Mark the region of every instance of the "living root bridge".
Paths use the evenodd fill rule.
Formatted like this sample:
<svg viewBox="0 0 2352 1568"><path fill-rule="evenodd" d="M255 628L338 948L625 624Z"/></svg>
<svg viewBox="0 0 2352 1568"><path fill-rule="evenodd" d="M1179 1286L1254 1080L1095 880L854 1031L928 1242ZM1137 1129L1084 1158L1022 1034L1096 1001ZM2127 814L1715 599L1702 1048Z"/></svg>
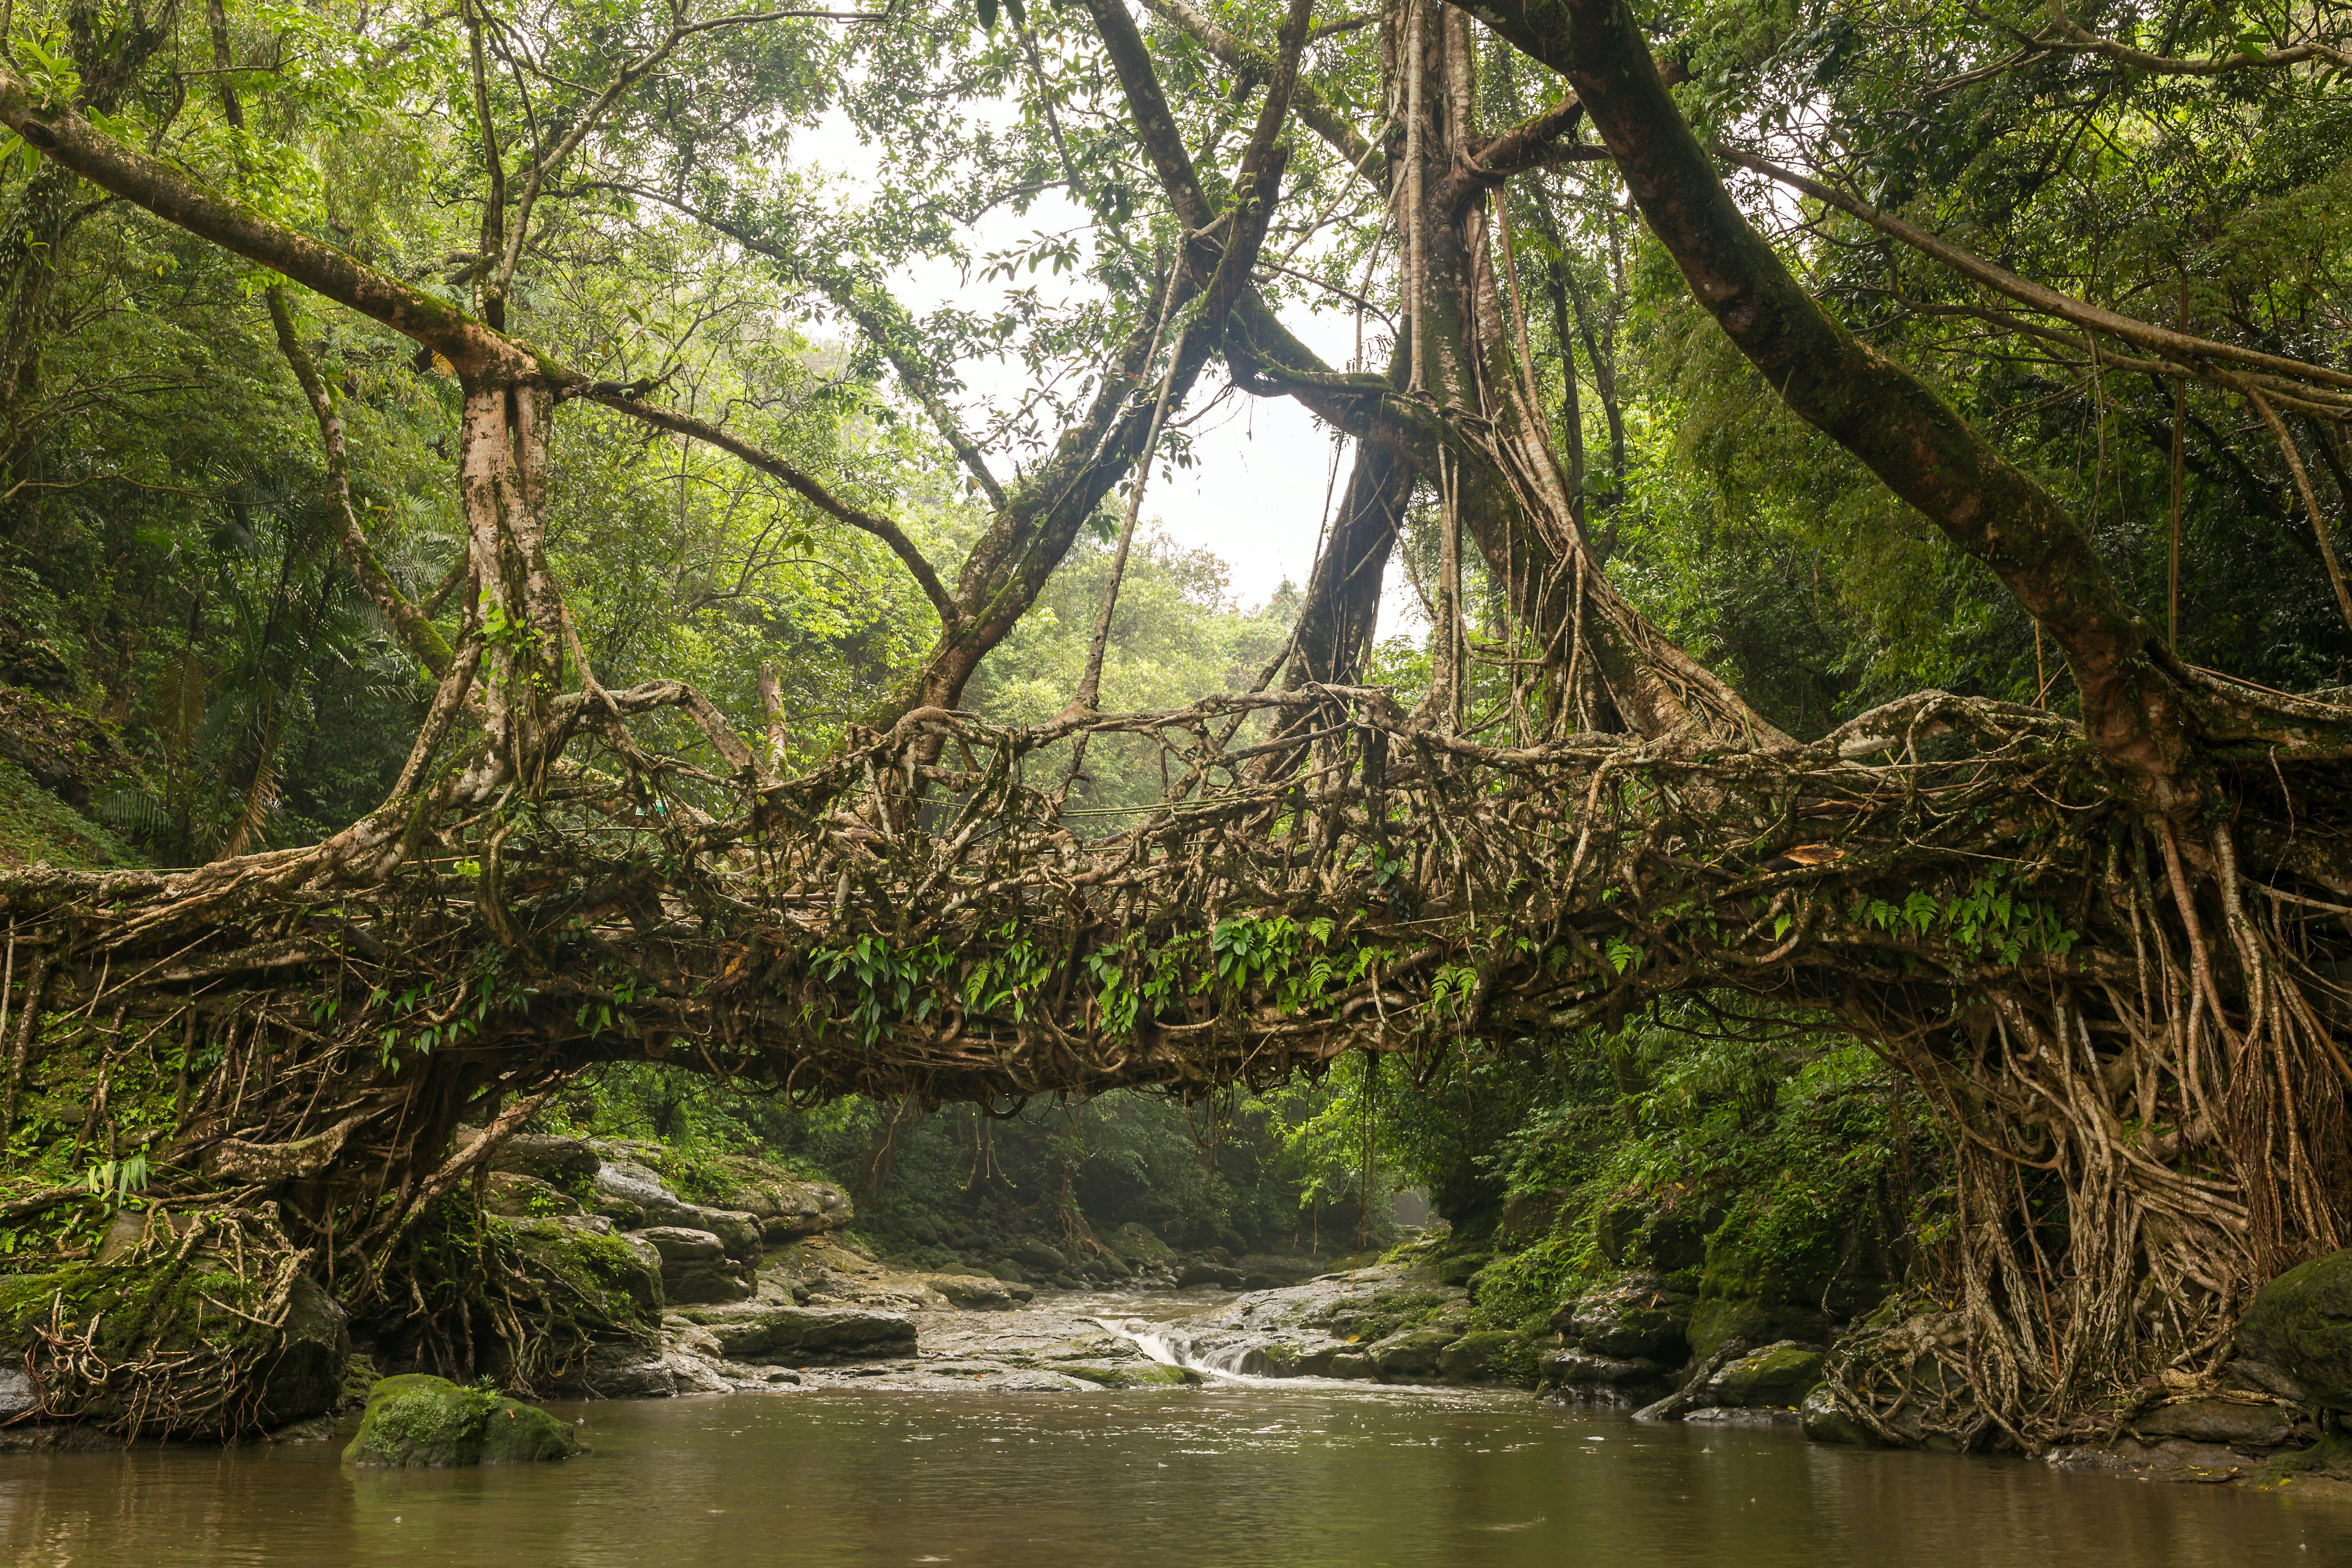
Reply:
<svg viewBox="0 0 2352 1568"><path fill-rule="evenodd" d="M599 1061L664 1058L791 1092L985 1100L1150 1084L1183 1093L1318 1070L1349 1048L1403 1053L1423 1063L1576 1025L1609 1025L1665 994L1727 991L1859 1035L1916 1079L1954 1148L1961 1213L1936 1301L1963 1325L1935 1426L1963 1441L2049 1442L2121 1419L2142 1374L2211 1363L2250 1289L2285 1264L2343 1240L2347 1068L2336 1040L2352 1009L2339 767L2252 768L2228 782L2241 809L2194 843L2120 804L2074 727L2043 712L1931 692L1864 715L1818 743L1752 750L1593 734L1504 749L1403 719L1380 690L1312 687L1148 715L1084 716L1013 731L927 709L797 780L731 786L636 751L616 774L568 765L535 800L465 822L382 882L337 886L282 854L175 875L32 872L0 880L15 958L12 1087L79 1037L113 1059L181 1047L191 1065L178 1131L154 1154L165 1185L276 1197L297 1240L362 1271L380 1265L412 1215L467 1180L496 1137L443 1157L461 1116L518 1127L556 1082ZM1843 1386L1864 1420L1919 1419L1916 1360L1855 1365ZM1087 757L1133 779L1160 768L1165 791L1134 808L1087 804Z"/></svg>

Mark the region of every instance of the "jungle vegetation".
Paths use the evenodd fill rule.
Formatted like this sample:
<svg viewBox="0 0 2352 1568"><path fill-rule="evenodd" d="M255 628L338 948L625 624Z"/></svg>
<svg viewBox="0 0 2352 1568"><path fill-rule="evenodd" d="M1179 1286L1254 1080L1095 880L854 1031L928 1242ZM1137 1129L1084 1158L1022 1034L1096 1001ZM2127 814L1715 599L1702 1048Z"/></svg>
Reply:
<svg viewBox="0 0 2352 1568"><path fill-rule="evenodd" d="M18 0L0 76L0 661L21 837L53 864L5 877L10 1157L55 1176L136 1152L163 1186L270 1194L353 1291L388 1289L406 1229L475 1169L447 1141L460 1120L510 1131L598 1076L681 1072L867 1111L1133 1088L1253 1098L1309 1213L1373 1156L1484 1225L1519 1190L1638 1188L1673 1161L1767 1164L1834 1146L1936 1210L1910 1286L1962 1329L1949 1430L2032 1446L2084 1430L2152 1368L2202 1364L2262 1280L2347 1238L2352 604L2337 531L2352 499L2344 241L2352 34L2328 4L1311 0L1079 0L828 11L571 0L432 6ZM1332 436L1333 491L1309 579L1265 605L1235 604L1212 563L1151 529L1150 490L1216 404L1291 398ZM19 1093L54 1069L132 1074L170 1092L20 1121ZM1315 311L1349 321L1345 363L1302 341ZM1895 1395L1864 1356L1844 1391L1860 1410ZM808 154L854 143L856 180Z"/></svg>

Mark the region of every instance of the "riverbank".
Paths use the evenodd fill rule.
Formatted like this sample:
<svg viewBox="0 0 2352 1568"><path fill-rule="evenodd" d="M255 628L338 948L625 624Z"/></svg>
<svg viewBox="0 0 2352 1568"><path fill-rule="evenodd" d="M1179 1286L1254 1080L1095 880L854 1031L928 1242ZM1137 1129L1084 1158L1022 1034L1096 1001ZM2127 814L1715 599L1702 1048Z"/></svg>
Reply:
<svg viewBox="0 0 2352 1568"><path fill-rule="evenodd" d="M334 1435L382 1374L423 1371L561 1400L860 1391L970 1397L1201 1388L1235 1384L1475 1388L1703 1428L1786 1427L1813 1442L1861 1447L1955 1446L1860 1419L1840 1399L1832 1373L1852 1323L1783 1316L1672 1275L1630 1268L1507 1329L1485 1291L1508 1261L1436 1232L1374 1261L1177 1250L1139 1225L1102 1238L974 1234L951 1269L889 1258L856 1234L854 1207L841 1189L748 1157L677 1168L662 1146L523 1134L487 1153L469 1246L535 1317L522 1336L537 1360L499 1359L507 1341L458 1341L446 1324L387 1303L350 1321L333 1297L294 1272L274 1323L256 1319L230 1391L268 1414L262 1426L282 1440ZM2153 1379L2109 1429L2045 1454L2052 1467L2352 1498L2352 1445L2340 1436L2326 1384L2306 1385L2341 1327L2342 1256L2286 1276L2258 1303L2220 1377ZM6 1280L0 1305L26 1370L0 1376L0 1447L116 1447L128 1435L217 1438L198 1423L141 1428L140 1378L88 1359L129 1317L140 1343L171 1352L184 1264L200 1270L198 1302L219 1299L244 1277L219 1275L213 1254L259 1221L123 1208L81 1262ZM1923 1386L1959 1347L1930 1341L1911 1362ZM1779 1321L1795 1332L1760 1344L1722 1327ZM1905 1331L1914 1321L1862 1325L1863 1332Z"/></svg>

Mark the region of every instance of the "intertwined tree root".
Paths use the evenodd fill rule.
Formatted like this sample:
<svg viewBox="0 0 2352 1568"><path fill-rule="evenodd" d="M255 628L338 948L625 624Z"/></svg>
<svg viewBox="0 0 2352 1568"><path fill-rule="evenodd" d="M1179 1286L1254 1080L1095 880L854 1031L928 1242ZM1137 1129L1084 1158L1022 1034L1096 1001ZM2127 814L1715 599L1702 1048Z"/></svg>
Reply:
<svg viewBox="0 0 2352 1568"><path fill-rule="evenodd" d="M373 1288L415 1215L474 1176L494 1137L446 1155L461 1117L516 1127L565 1076L602 1060L668 1058L811 1099L846 1091L935 1102L1157 1084L1183 1094L1318 1070L1349 1048L1433 1058L1511 1036L1601 1024L1667 994L1732 990L1852 1031L1916 1079L1937 1110L1960 1177L1955 1233L1923 1293L1962 1329L1926 1429L1958 1441L2043 1445L2119 1423L2152 1370L2210 1370L2252 1286L2343 1235L2346 1066L2337 1047L2352 939L2331 878L2347 818L2330 769L2230 780L2239 811L2192 843L2117 803L2073 725L2040 711L1929 693L1865 715L1818 743L1747 750L1602 735L1492 748L1402 718L1381 690L1317 687L1149 715L1088 715L1013 731L927 709L793 781L718 780L635 750L602 771L568 763L534 795L435 830L392 875L361 882L299 850L179 874L29 872L0 881L20 975L10 1091L76 1031L106 1031L108 1057L184 1047L193 1069L179 1130L156 1153L168 1189L276 1196L295 1240ZM1919 1435L1916 1348L1891 1331L1848 1352L1839 1386L1851 1408L1891 1435ZM1127 777L1158 767L1166 789L1134 809L1090 804L1083 761L1115 752Z"/></svg>

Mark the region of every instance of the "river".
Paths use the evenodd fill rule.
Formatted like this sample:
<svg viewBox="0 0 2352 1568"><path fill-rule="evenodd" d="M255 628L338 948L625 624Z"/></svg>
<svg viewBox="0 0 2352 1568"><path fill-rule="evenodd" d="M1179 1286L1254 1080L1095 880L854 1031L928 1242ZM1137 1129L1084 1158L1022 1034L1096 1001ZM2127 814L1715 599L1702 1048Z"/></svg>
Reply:
<svg viewBox="0 0 2352 1568"><path fill-rule="evenodd" d="M1173 1392L973 1395L826 1390L551 1407L580 1422L594 1453L560 1466L352 1475L326 1442L224 1451L190 1447L0 1458L0 1554L15 1565L485 1565L488 1568L734 1568L738 1565L955 1564L983 1568L1117 1568L1276 1563L1300 1568L1738 1564L1744 1568L1977 1568L2095 1564L2194 1568L2352 1563L2352 1507L2228 1490L2056 1473L2032 1463L1821 1447L1785 1430L1636 1425L1619 1413L1570 1409L1508 1393L1287 1387L1251 1383Z"/></svg>

